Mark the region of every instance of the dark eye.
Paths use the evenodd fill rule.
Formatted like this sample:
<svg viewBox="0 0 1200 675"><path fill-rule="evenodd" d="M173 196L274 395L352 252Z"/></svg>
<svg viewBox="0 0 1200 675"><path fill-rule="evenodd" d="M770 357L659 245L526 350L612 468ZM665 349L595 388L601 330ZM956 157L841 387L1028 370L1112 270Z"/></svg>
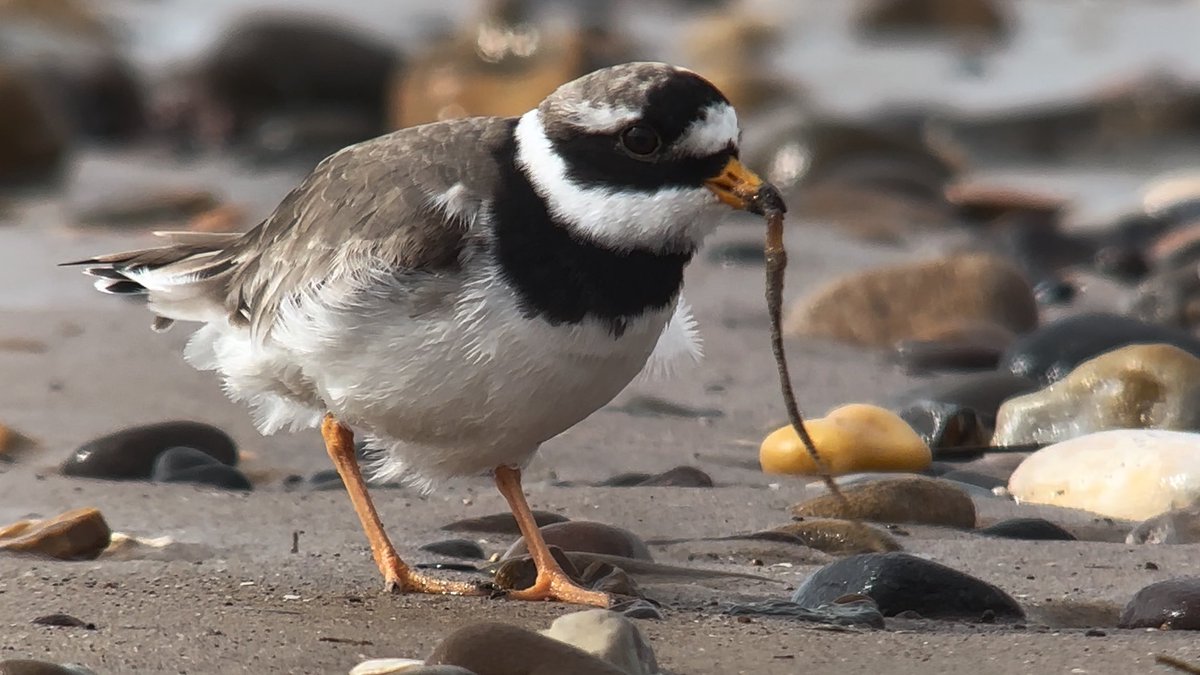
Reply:
<svg viewBox="0 0 1200 675"><path fill-rule="evenodd" d="M621 135L621 143L627 151L636 156L647 156L652 154L660 147L660 140L657 133L651 128L645 125L638 124L625 129Z"/></svg>

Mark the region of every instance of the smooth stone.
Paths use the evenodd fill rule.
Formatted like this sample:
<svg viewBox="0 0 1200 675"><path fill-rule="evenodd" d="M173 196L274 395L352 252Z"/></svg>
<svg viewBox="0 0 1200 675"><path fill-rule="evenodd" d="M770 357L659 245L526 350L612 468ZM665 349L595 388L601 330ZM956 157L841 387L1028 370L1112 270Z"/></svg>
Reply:
<svg viewBox="0 0 1200 675"><path fill-rule="evenodd" d="M862 485L885 481L897 480L907 478L930 478L927 473L865 472L834 477L834 481L841 489L849 486ZM991 499L997 496L991 489L986 489L974 484L951 480L938 476L936 481L945 485L956 488L970 496L983 499ZM808 489L825 491L827 486L823 480L816 480L805 485Z"/></svg>
<svg viewBox="0 0 1200 675"><path fill-rule="evenodd" d="M0 675L97 675L94 671L83 666L69 663L59 664L29 659L10 659L0 661Z"/></svg>
<svg viewBox="0 0 1200 675"><path fill-rule="evenodd" d="M159 480L166 483L185 483L213 487L235 491L253 491L253 486L247 477L237 468L221 464L209 464L211 465L196 466L176 472L167 477Z"/></svg>
<svg viewBox="0 0 1200 675"><path fill-rule="evenodd" d="M1200 277L1195 270L1196 264L1194 260L1187 263L1156 271L1143 280L1138 286L1133 297L1127 305L1129 316L1154 324L1175 327L1191 331L1200 323Z"/></svg>
<svg viewBox="0 0 1200 675"><path fill-rule="evenodd" d="M1001 404L1008 398L1037 390L1039 385L1031 379L1006 372L986 372L943 375L931 381L906 390L891 398L893 410L901 410L926 403L971 410L981 425L989 431L994 428L996 415Z"/></svg>
<svg viewBox="0 0 1200 675"><path fill-rule="evenodd" d="M421 550L441 555L464 559L483 559L487 557L481 545L474 540L466 539L451 539L449 540L431 542L420 546Z"/></svg>
<svg viewBox="0 0 1200 675"><path fill-rule="evenodd" d="M0 422L0 462L10 462L15 461L39 446L38 442L15 429Z"/></svg>
<svg viewBox="0 0 1200 675"><path fill-rule="evenodd" d="M1126 538L1127 544L1189 544L1200 543L1200 502L1184 508L1175 509L1153 517L1137 525Z"/></svg>
<svg viewBox="0 0 1200 675"><path fill-rule="evenodd" d="M872 598L885 618L906 611L914 611L926 618L977 621L988 611L998 618L1023 619L1024 612L1014 599L996 586L941 564L902 552L861 554L841 559L829 564L810 575L793 594L791 600L800 605L816 609L848 594L859 594Z"/></svg>
<svg viewBox="0 0 1200 675"><path fill-rule="evenodd" d="M1099 355L1130 344L1170 344L1200 358L1200 339L1179 328L1154 324L1121 315L1105 313L1087 313L1066 316L1018 338L1008 350L1001 361L998 369L1035 380L1044 385L1060 380L1082 363Z"/></svg>
<svg viewBox="0 0 1200 675"><path fill-rule="evenodd" d="M1053 278L1041 280L1034 285L1034 294L1039 304L1047 306L1058 306L1070 304L1078 294L1078 288L1073 284L1062 279Z"/></svg>
<svg viewBox="0 0 1200 675"><path fill-rule="evenodd" d="M0 529L0 551L5 551L39 555L62 560L92 560L99 556L108 546L111 540L112 532L99 510L92 508L79 508L45 520L22 520Z"/></svg>
<svg viewBox="0 0 1200 675"><path fill-rule="evenodd" d="M1004 40L1014 28L1014 17L1006 6L993 0L871 0L860 5L853 20L856 30L873 38L888 36L926 37L930 36L951 37L969 36L994 40Z"/></svg>
<svg viewBox="0 0 1200 675"><path fill-rule="evenodd" d="M1134 429L1096 432L1051 445L1032 454L1017 467L1009 481L1008 490L1017 501L1079 509L1112 518L1140 521L1192 503L1200 497L1200 434L1156 429Z"/></svg>
<svg viewBox="0 0 1200 675"><path fill-rule="evenodd" d="M1042 518L1013 518L998 522L992 525L978 530L979 534L988 536L1022 540L1065 541L1074 541L1078 539L1070 532L1058 525Z"/></svg>
<svg viewBox="0 0 1200 675"><path fill-rule="evenodd" d="M796 537L804 545L823 552L836 555L844 555L861 553L899 551L903 548L892 536L881 530L867 525L846 520L830 518L805 518L773 529L766 532L784 533Z"/></svg>
<svg viewBox="0 0 1200 675"><path fill-rule="evenodd" d="M79 447L62 465L61 472L69 476L123 480L142 480L151 478L155 459L164 451L172 447L183 446L206 452L219 462L231 466L237 463L236 443L225 432L211 425L190 421L171 421L155 424L132 427L95 439Z"/></svg>
<svg viewBox="0 0 1200 675"><path fill-rule="evenodd" d="M396 673L405 673L409 675L477 675L473 672L457 666L427 666L424 661L414 659L398 658L377 658L360 662L349 671L349 675L390 675Z"/></svg>
<svg viewBox="0 0 1200 675"><path fill-rule="evenodd" d="M784 323L785 334L792 336L824 337L866 346L885 347L902 340L918 338L932 329L956 322L984 322L1021 334L1034 329L1038 323L1038 306L1029 283L1022 272L1004 257L977 254L963 254L937 259L876 269L836 280L803 299L789 312Z"/></svg>
<svg viewBox="0 0 1200 675"><path fill-rule="evenodd" d="M591 609L563 615L554 620L548 629L539 632L543 635L576 647L613 665L629 675L657 675L659 671L657 660L649 643L633 621L618 613L605 609Z"/></svg>
<svg viewBox="0 0 1200 675"><path fill-rule="evenodd" d="M559 675L565 673L576 675L626 675L625 671L583 650L552 638L511 625L495 622L481 622L462 627L450 634L437 645L425 662L429 665L456 665L481 675Z"/></svg>
<svg viewBox="0 0 1200 675"><path fill-rule="evenodd" d="M953 370L989 370L996 367L1005 349L991 345L964 341L930 340L900 340L895 346L891 359L911 374L920 374L929 372Z"/></svg>
<svg viewBox="0 0 1200 675"><path fill-rule="evenodd" d="M658 474L634 473L619 474L597 484L601 487L669 487L708 488L715 487L712 479L707 473L696 467L681 465Z"/></svg>
<svg viewBox="0 0 1200 675"><path fill-rule="evenodd" d="M571 521L546 525L539 528L547 544L559 547L566 552L590 552L649 561L653 559L649 549L639 536L628 530L599 522L587 521ZM512 544L500 558L504 560L527 555L528 551L523 536Z"/></svg>
<svg viewBox="0 0 1200 675"><path fill-rule="evenodd" d="M449 531L461 531L500 534L520 535L520 529L510 511L485 516L463 519L444 525L441 529ZM559 514L545 511L533 510L532 513L538 526L542 527L556 523L569 522L568 518Z"/></svg>
<svg viewBox="0 0 1200 675"><path fill-rule="evenodd" d="M992 444L1000 446L1033 443L1052 443L1094 432L1115 429L1154 429L1187 430L1200 429L1200 358L1174 346L1163 344L1135 344L1109 351L1081 364L1060 380L1039 391L1009 399L1000 408Z"/></svg>
<svg viewBox="0 0 1200 675"><path fill-rule="evenodd" d="M940 480L914 476L905 478L882 480L841 490L849 504L849 512L834 494L825 494L791 507L791 514L798 517L821 517L889 523L906 523L938 525L963 528L974 528L976 519L974 502L962 489Z"/></svg>
<svg viewBox="0 0 1200 675"><path fill-rule="evenodd" d="M525 555L500 560L492 566L483 569L493 569L493 581L498 588L505 589L524 589L533 586L536 581L537 567L531 556ZM582 575L574 563L561 548L549 544L548 549L563 571L569 578L578 584L583 585Z"/></svg>
<svg viewBox="0 0 1200 675"><path fill-rule="evenodd" d="M197 449L185 447L174 447L163 451L154 461L150 480L168 482L179 472L203 466L224 466L209 454Z"/></svg>
<svg viewBox="0 0 1200 675"><path fill-rule="evenodd" d="M725 608L724 613L733 616L773 616L824 624L843 626L864 626L880 629L885 627L884 618L875 602L871 598L863 597L849 601L835 602L815 608L806 607L791 601L772 600L746 604L734 604Z"/></svg>
<svg viewBox="0 0 1200 675"><path fill-rule="evenodd" d="M906 422L921 438L931 450L931 454L938 449L981 446L987 444L992 432L990 427L984 427L980 422L975 411L955 404L932 401L918 401L909 406L897 411L898 416Z"/></svg>
<svg viewBox="0 0 1200 675"><path fill-rule="evenodd" d="M835 475L861 471L920 471L928 467L932 459L931 451L916 431L897 415L883 407L867 404L850 404L832 410L825 417L805 420L805 426L826 468ZM821 473L791 424L776 430L766 437L760 447L760 466L765 473L816 475Z"/></svg>
<svg viewBox="0 0 1200 675"><path fill-rule="evenodd" d="M1151 584L1138 591L1123 609L1118 624L1119 628L1161 628L1173 630L1200 630L1200 577L1187 577L1163 581Z"/></svg>

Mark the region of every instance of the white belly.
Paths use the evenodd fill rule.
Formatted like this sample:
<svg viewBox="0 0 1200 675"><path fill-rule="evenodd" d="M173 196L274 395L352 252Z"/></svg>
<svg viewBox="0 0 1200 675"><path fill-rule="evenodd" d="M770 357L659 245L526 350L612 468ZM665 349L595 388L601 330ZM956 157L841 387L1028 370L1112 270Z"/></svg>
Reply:
<svg viewBox="0 0 1200 675"><path fill-rule="evenodd" d="M553 326L541 318L523 318L509 288L494 282L478 285L460 297L453 310L413 319L404 308L382 297L378 306L335 309L313 307L288 315L255 359L247 359L248 337L227 330L215 339L215 367L225 375L231 394L257 405L262 430L313 425L327 408L382 451L379 472L425 480L484 472L501 464L524 464L541 443L568 429L613 399L643 369L675 307L648 313L631 322L620 337L614 337L603 323L589 319L582 323Z"/></svg>

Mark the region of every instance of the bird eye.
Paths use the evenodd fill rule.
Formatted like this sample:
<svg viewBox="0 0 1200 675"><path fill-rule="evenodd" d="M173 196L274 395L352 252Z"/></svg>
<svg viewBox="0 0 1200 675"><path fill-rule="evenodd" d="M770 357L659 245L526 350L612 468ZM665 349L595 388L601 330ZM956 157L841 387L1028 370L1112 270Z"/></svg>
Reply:
<svg viewBox="0 0 1200 675"><path fill-rule="evenodd" d="M642 124L636 124L624 130L621 135L621 142L624 148L633 155L644 157L652 154L660 147L660 140L657 133L651 128Z"/></svg>

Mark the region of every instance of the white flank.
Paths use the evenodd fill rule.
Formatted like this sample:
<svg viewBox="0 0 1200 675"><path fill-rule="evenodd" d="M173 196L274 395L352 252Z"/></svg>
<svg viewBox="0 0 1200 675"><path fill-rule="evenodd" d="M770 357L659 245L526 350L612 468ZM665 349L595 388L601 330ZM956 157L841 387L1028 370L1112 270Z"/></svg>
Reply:
<svg viewBox="0 0 1200 675"><path fill-rule="evenodd" d="M516 130L518 162L524 169L538 194L545 200L552 214L577 232L596 242L618 250L641 248L660 250L676 247L683 241L697 246L715 227L724 210L715 194L705 187L666 187L650 193L583 186L569 179L565 160L556 153L542 126L537 110L522 115Z"/></svg>

